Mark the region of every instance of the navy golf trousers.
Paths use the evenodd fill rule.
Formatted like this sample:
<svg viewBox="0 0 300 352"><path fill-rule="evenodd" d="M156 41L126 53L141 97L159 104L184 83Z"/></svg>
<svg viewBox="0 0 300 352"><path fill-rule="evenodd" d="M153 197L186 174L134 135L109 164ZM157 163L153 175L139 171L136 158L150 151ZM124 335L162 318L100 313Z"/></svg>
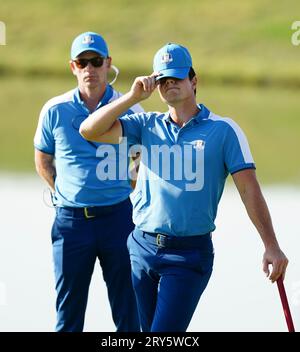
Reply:
<svg viewBox="0 0 300 352"><path fill-rule="evenodd" d="M127 244L129 249L132 269L132 280L136 296L142 331L147 332L184 332L188 327L201 295L206 287L212 272L214 252L210 234L198 236L192 236L185 238L173 238L144 232L136 228L129 237Z"/></svg>
<svg viewBox="0 0 300 352"><path fill-rule="evenodd" d="M132 208L129 198L115 206L88 208L57 208L55 220L52 229L52 237L57 299L56 303L57 317L56 331L83 331L84 319L88 296L89 287L96 259L99 259L107 289L113 319L118 332L131 331L140 331L140 327L134 293L132 288L129 256L126 243L129 234L133 228L131 217Z"/></svg>

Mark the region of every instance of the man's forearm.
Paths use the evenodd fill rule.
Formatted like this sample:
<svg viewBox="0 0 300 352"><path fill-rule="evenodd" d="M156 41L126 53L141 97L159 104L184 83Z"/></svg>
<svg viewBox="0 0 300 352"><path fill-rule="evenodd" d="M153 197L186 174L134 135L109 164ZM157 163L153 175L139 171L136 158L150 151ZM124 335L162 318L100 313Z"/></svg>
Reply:
<svg viewBox="0 0 300 352"><path fill-rule="evenodd" d="M259 233L265 247L265 250L263 258L263 270L272 282L275 282L281 275L284 279L286 268L288 264L288 260L285 255L281 250L277 241L273 227L270 214L265 200L263 196L255 174L255 170L243 170L234 174L233 173L233 178L251 220ZM269 269L269 264L273 265L271 275Z"/></svg>
<svg viewBox="0 0 300 352"><path fill-rule="evenodd" d="M44 162L36 164L36 168L37 172L42 179L46 181L50 188L53 193L55 192L55 183L56 171L55 167L52 162Z"/></svg>
<svg viewBox="0 0 300 352"><path fill-rule="evenodd" d="M259 187L249 188L243 193L241 193L241 197L248 213L249 217L259 233L263 242L265 247L274 246L278 246L278 244L273 227L271 217L265 200L263 196Z"/></svg>
<svg viewBox="0 0 300 352"><path fill-rule="evenodd" d="M39 169L38 173L40 177L44 179L49 186L52 192L54 193L55 191L55 181L56 171L54 167L53 166L49 166L49 167L41 169Z"/></svg>
<svg viewBox="0 0 300 352"><path fill-rule="evenodd" d="M93 113L81 124L80 129L80 134L85 138L89 140L94 140L99 136L105 133L109 130L120 115L124 114L132 106L139 102L130 92L128 92L118 99L102 107Z"/></svg>
<svg viewBox="0 0 300 352"><path fill-rule="evenodd" d="M263 242L265 247L272 246L278 246L278 245L273 227L271 217L265 200L262 193L258 182L256 178L255 171L250 169L248 170L243 170L233 175L233 178L248 213L249 217L259 233Z"/></svg>

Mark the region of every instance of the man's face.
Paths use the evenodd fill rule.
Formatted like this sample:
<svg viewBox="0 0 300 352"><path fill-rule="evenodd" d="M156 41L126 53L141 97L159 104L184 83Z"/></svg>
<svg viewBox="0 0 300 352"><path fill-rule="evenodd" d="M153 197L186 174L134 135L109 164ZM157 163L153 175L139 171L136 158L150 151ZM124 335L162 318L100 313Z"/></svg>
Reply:
<svg viewBox="0 0 300 352"><path fill-rule="evenodd" d="M197 81L195 76L191 81L188 76L184 79L180 79L169 77L159 79L158 84L158 89L161 99L166 103L171 106L175 103L194 97L194 90L196 86Z"/></svg>
<svg viewBox="0 0 300 352"><path fill-rule="evenodd" d="M103 58L95 52L91 51L86 51L79 55L76 60L72 60L70 63L73 74L77 77L79 87L82 87L92 89L99 87L99 85L106 85L108 72L111 64L111 57ZM93 59L91 63L84 60L89 60Z"/></svg>

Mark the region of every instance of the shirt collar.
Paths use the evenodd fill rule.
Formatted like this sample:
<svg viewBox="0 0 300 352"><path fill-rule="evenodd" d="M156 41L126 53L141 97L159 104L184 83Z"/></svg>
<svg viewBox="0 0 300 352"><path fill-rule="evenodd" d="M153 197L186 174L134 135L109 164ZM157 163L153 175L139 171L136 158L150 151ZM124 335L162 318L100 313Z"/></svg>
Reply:
<svg viewBox="0 0 300 352"><path fill-rule="evenodd" d="M106 88L105 92L102 98L98 104L96 109L100 108L100 107L105 105L109 102L113 95L113 88L109 85L107 85Z"/></svg>
<svg viewBox="0 0 300 352"><path fill-rule="evenodd" d="M108 86L107 84L106 89L102 98L99 102L96 108L97 109L105 105L109 102L113 95L113 89L109 84ZM87 106L86 108L84 101L81 98L78 86L75 90L73 100L75 104L79 104L80 105L87 110Z"/></svg>
<svg viewBox="0 0 300 352"><path fill-rule="evenodd" d="M198 104L198 106L200 110L197 115L192 119L194 119L198 122L199 122L204 119L208 119L210 112L206 106L202 104Z"/></svg>
<svg viewBox="0 0 300 352"><path fill-rule="evenodd" d="M193 120L194 122L192 123L199 123L201 120L208 119L210 112L206 106L202 104L198 104L198 106L200 110L197 115L196 115L189 121ZM169 112L166 112L164 115L163 120L164 120L171 123L173 122L172 120Z"/></svg>

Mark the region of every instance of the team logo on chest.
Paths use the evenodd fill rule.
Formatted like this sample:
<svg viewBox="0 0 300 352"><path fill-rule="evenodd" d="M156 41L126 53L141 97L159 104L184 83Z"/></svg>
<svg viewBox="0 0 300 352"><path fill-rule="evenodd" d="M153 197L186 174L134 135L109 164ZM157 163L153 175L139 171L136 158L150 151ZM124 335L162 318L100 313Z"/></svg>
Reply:
<svg viewBox="0 0 300 352"><path fill-rule="evenodd" d="M161 63L169 63L173 61L172 55L169 53L164 53L161 58Z"/></svg>
<svg viewBox="0 0 300 352"><path fill-rule="evenodd" d="M197 140L193 142L193 145L194 149L199 150L204 150L205 145L205 141L203 140Z"/></svg>

